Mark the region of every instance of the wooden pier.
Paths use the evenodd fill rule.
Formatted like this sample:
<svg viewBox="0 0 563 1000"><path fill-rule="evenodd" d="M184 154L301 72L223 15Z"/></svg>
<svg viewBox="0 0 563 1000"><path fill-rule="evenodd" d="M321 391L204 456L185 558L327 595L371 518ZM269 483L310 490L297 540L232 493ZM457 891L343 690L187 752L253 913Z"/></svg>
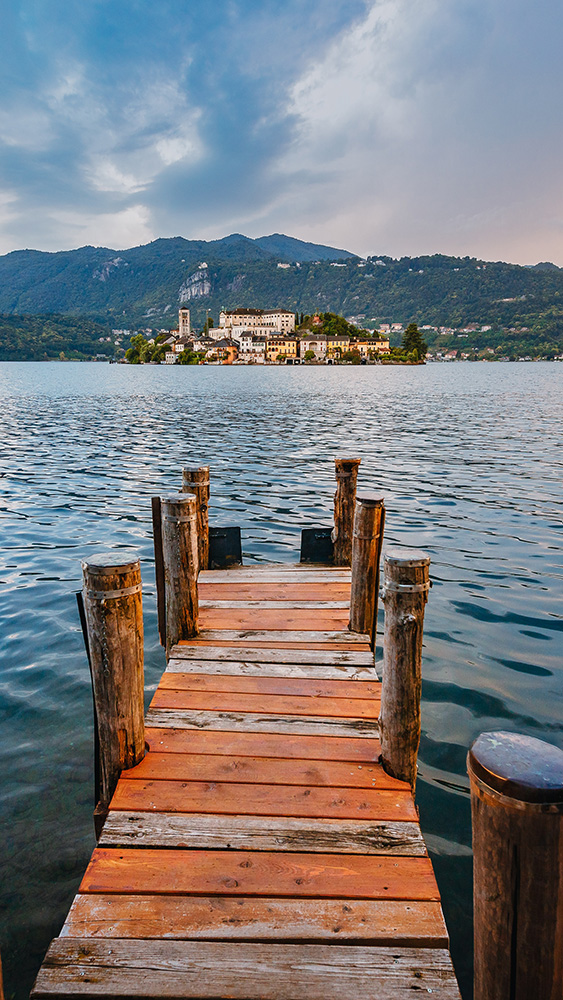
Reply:
<svg viewBox="0 0 563 1000"><path fill-rule="evenodd" d="M102 833L59 937L52 942L31 996L35 997L236 998L240 1000L357 1000L397 1000L424 994L444 1000L459 998L437 886L421 833L410 784L388 775L379 762L378 722L381 693L369 636L349 632L350 569L299 564L208 570L199 574L199 634L174 646L145 720L146 756L119 778Z"/></svg>

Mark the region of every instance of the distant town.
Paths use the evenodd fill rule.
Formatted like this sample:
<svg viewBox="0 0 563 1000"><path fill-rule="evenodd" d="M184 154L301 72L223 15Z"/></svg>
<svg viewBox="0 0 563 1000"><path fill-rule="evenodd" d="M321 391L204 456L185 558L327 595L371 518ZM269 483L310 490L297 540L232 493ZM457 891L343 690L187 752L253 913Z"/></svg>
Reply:
<svg viewBox="0 0 563 1000"><path fill-rule="evenodd" d="M389 333L405 334L402 324L385 324L378 330L360 329L341 316L329 312L306 316L281 308L275 309L241 308L221 311L217 328L211 318L206 319L203 331L195 334L191 328L190 309L180 307L177 328L147 338L140 332L131 338L131 347L125 352L126 363L202 364L339 364L398 363L423 364L426 354L426 345L420 338L399 349L390 348ZM126 331L112 331L122 335Z"/></svg>
<svg viewBox="0 0 563 1000"><path fill-rule="evenodd" d="M497 347L482 345L483 338L493 327L489 325L471 324L459 329L400 323L382 323L377 327L367 329L357 325L364 317L345 317L332 313L305 315L286 309L239 308L220 311L218 327L209 315L201 332L193 332L189 308L179 308L177 328L145 331L112 330L115 345L125 348L128 336L131 344L121 362L132 364L296 365L305 364L417 364L429 362L481 361L528 361L545 359L526 355L503 355ZM446 341L443 350L435 343L442 338ZM429 350L425 337L434 341L434 346ZM398 346L390 346L390 337L396 343L401 340ZM474 339L480 340L480 346L471 346ZM553 360L563 360L563 355L557 356Z"/></svg>

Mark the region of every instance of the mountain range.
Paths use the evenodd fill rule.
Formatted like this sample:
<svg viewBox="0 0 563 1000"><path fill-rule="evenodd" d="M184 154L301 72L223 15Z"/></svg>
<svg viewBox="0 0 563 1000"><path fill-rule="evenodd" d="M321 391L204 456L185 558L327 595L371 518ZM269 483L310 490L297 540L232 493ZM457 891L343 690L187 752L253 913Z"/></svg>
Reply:
<svg viewBox="0 0 563 1000"><path fill-rule="evenodd" d="M363 258L347 250L306 242L278 233L252 240L238 233L209 242L175 237L124 250L86 246L78 249L51 253L24 249L0 256L0 313L11 328L15 325L10 316L39 317L47 314L72 318L74 331L80 317L108 332L112 329L173 328L179 305L189 305L196 328L209 313L217 324L219 309L246 306L269 308L280 306L300 312L330 311L343 314L360 325L373 326L382 322L410 322L458 329L473 324L475 338L486 325L486 339L494 344L515 341L505 349L541 352L563 350L563 270L545 261L533 267L440 255L394 258L387 256ZM0 358L7 356L0 329ZM24 319L17 328L25 330Z"/></svg>

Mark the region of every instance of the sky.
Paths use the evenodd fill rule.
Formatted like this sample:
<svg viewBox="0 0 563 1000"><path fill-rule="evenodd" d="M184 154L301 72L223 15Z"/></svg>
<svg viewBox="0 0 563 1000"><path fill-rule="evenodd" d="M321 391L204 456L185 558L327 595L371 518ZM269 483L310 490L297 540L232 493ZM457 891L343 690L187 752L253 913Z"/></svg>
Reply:
<svg viewBox="0 0 563 1000"><path fill-rule="evenodd" d="M253 237L278 232L367 254L416 255L436 252L528 264L549 260L563 266L563 4L554 0L267 0L3 0L0 19L0 254L24 247L51 251L89 244L121 249L169 236L211 240L237 231Z"/></svg>

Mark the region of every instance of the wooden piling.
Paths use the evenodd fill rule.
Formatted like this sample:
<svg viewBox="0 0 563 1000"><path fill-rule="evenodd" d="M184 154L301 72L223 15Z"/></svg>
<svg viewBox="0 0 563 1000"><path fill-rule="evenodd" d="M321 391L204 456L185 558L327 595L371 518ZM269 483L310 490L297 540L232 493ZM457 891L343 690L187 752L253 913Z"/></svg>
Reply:
<svg viewBox="0 0 563 1000"><path fill-rule="evenodd" d="M195 494L197 501L196 511L197 519L199 570L205 570L209 569L209 519L208 512L210 493L210 466L202 466L197 468L184 468L182 474L182 492L187 492Z"/></svg>
<svg viewBox="0 0 563 1000"><path fill-rule="evenodd" d="M117 556L114 551L93 556L83 562L83 600L94 697L99 757L99 796L94 815L97 836L101 830L121 771L134 766L142 760L145 750L144 712L143 628L140 560L135 556Z"/></svg>
<svg viewBox="0 0 563 1000"><path fill-rule="evenodd" d="M351 580L350 615L349 630L360 633L374 635L374 620L377 613L377 595L379 572L379 564L383 534L384 511L383 498L357 498L353 534Z"/></svg>
<svg viewBox="0 0 563 1000"><path fill-rule="evenodd" d="M424 612L430 586L429 577L430 557L417 549L394 549L386 553L384 583L382 598L385 608L385 622L380 734L383 766L387 772L395 777L409 782L414 791L416 780L417 758L420 736L421 663Z"/></svg>
<svg viewBox="0 0 563 1000"><path fill-rule="evenodd" d="M191 638L198 633L198 593L197 588L198 566L197 498L191 494L181 493L174 496L161 499L161 516L162 548L165 584L166 652L180 640Z"/></svg>
<svg viewBox="0 0 563 1000"><path fill-rule="evenodd" d="M337 487L334 499L334 529L332 535L334 546L334 564L338 566L350 566L352 558L352 542L355 511L357 480L359 466L361 462L361 458L353 458L349 459L337 458L335 462L335 475L337 482Z"/></svg>
<svg viewBox="0 0 563 1000"><path fill-rule="evenodd" d="M559 1000L563 995L563 751L535 738L507 732L483 733L473 744L468 755L473 825L474 883L475 1000Z"/></svg>

